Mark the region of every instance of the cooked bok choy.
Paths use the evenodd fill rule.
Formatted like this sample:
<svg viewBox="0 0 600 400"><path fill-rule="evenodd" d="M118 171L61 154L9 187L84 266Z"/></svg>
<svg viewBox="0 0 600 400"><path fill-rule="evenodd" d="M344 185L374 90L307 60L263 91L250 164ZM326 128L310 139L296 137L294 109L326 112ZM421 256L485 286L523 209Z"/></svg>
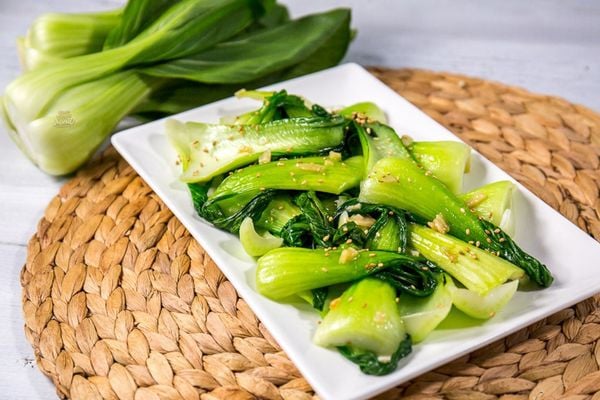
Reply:
<svg viewBox="0 0 600 400"><path fill-rule="evenodd" d="M345 121L340 118L330 119L313 118L309 119L283 120L257 125L218 125L190 122L184 123L171 119L165 123L168 137L176 149L183 169L182 180L188 182L205 182L216 176L257 161L263 155L263 160L267 162L276 157L312 154L339 148L343 141Z"/></svg>
<svg viewBox="0 0 600 400"><path fill-rule="evenodd" d="M318 345L326 347L337 347L344 356L358 365L363 372L372 375L385 375L396 369L398 361L410 353L411 349L411 340L406 334L403 322L399 312L396 293L392 287L377 279L365 278L354 284L344 292L342 296L331 301L328 312L316 330L313 341Z"/></svg>
<svg viewBox="0 0 600 400"><path fill-rule="evenodd" d="M350 282L371 275L378 277L380 273L388 271L397 272L386 276L386 281L390 283L398 290L419 295L427 295L433 291L437 283L427 263L420 259L394 252L358 250L352 247L337 250L319 249L291 248L272 249L257 261L256 286L260 293L272 299L282 299L304 291L346 282Z"/></svg>
<svg viewBox="0 0 600 400"><path fill-rule="evenodd" d="M262 101L262 106L253 111L224 118L221 125L168 122L169 135L178 152L183 172L181 179L187 182L197 214L218 227L239 234L246 253L257 258L255 290L274 301L305 300L324 318L313 335L315 344L337 350L367 374L382 375L396 370L399 360L411 352L413 342L423 342L451 313L452 306L475 318L490 319L508 303L526 274L543 287L553 280L545 266L521 250L497 225L503 225L505 216L511 214L513 185L509 182L497 182L460 195L463 175L469 167L470 149L458 142L412 142L400 139L392 127L385 124L385 114L374 103L361 103L333 112L288 92L242 91L237 95Z"/></svg>
<svg viewBox="0 0 600 400"><path fill-rule="evenodd" d="M361 185L360 199L365 202L385 204L404 209L429 223L439 231L447 233L494 253L523 269L534 282L543 287L549 286L553 279L546 266L519 248L510 237L493 224L477 217L468 207L465 202L456 197L445 185L422 170L413 160L400 158L387 158L378 161Z"/></svg>

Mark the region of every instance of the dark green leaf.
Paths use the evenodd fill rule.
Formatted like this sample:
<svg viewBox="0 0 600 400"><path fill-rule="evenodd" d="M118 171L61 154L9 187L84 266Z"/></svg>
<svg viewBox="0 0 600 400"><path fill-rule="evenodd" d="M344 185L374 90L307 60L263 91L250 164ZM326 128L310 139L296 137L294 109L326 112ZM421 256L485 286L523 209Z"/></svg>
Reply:
<svg viewBox="0 0 600 400"><path fill-rule="evenodd" d="M259 17L260 10L270 4L272 0L181 0L168 9L132 40L127 45L132 51L132 55L128 65L162 62L199 53L235 36L249 26Z"/></svg>
<svg viewBox="0 0 600 400"><path fill-rule="evenodd" d="M288 221L281 230L280 235L283 240L286 247L312 247L312 236L310 232L310 226L304 215L300 214Z"/></svg>
<svg viewBox="0 0 600 400"><path fill-rule="evenodd" d="M408 241L408 235L407 212L403 210L396 209L395 207L360 202L355 197L343 203L336 212L335 219L337 220L343 212L347 212L349 216L357 214L366 215L376 218L376 222L369 228L365 238L366 243L372 243L376 235L384 226L388 220L393 219L397 225L399 237L399 251L405 253ZM338 236L343 237L342 233L338 233ZM343 226L339 229L343 230Z"/></svg>
<svg viewBox="0 0 600 400"><path fill-rule="evenodd" d="M405 340L401 342L398 348L391 357L390 362L381 362L375 353L359 349L349 346L341 346L337 348L343 356L359 366L361 371L366 374L379 376L386 375L396 370L399 360L411 353L412 349L412 342L409 336Z"/></svg>
<svg viewBox="0 0 600 400"><path fill-rule="evenodd" d="M306 56L303 61L288 70L283 74L282 79L289 79L311 73L334 66L342 60L347 50L351 40L350 19L351 17L350 10L341 9L336 12L345 12L343 19L335 28L330 30L327 37L322 39L309 55Z"/></svg>
<svg viewBox="0 0 600 400"><path fill-rule="evenodd" d="M324 310L325 303L329 292L329 288L327 287L322 287L324 288L313 289L312 292L313 299L312 303L314 308L320 311Z"/></svg>
<svg viewBox="0 0 600 400"><path fill-rule="evenodd" d="M112 29L105 40L104 47L105 50L121 46L134 38L159 17L166 10L173 5L179 2L179 0L129 0L122 14L119 24Z"/></svg>
<svg viewBox="0 0 600 400"><path fill-rule="evenodd" d="M205 83L226 84L250 82L278 71L297 66L285 72L285 77L295 76L334 65L340 60L348 45L339 39L331 43L332 35L338 36L349 30L349 10L342 9L309 16L272 28L262 30L232 41L221 43L209 50L187 57L143 69L142 72L159 77L182 78ZM317 55L318 60L308 64L306 60L314 56L315 51L324 41L327 45L326 51Z"/></svg>
<svg viewBox="0 0 600 400"><path fill-rule="evenodd" d="M255 220L259 217L274 197L276 193L270 190L259 193L242 207L242 208L228 217L224 214L218 205L208 200L207 193L211 183L204 184L192 183L187 185L190 191L194 207L197 213L203 218L217 227L233 233L237 233L242 222L247 216Z"/></svg>
<svg viewBox="0 0 600 400"><path fill-rule="evenodd" d="M393 262L385 268L373 274L372 276L388 283L396 289L400 293L408 293L415 296L424 297L431 295L434 291L438 284L438 281L435 274L440 271L437 266L424 258L412 258L410 259L400 260Z"/></svg>
<svg viewBox="0 0 600 400"><path fill-rule="evenodd" d="M329 220L329 216L320 201L315 192L310 192L304 192L300 194L294 199L294 203L300 208L303 216L308 224L309 231L314 243L318 247L331 247L333 237L335 230Z"/></svg>

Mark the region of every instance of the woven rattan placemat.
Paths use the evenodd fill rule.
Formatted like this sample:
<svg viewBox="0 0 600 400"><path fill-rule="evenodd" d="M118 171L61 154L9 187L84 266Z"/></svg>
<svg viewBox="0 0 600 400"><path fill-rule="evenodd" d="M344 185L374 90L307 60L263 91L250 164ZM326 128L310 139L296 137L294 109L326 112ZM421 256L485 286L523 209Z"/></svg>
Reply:
<svg viewBox="0 0 600 400"><path fill-rule="evenodd" d="M39 368L53 379L60 396L86 400L107 399L307 399L314 395L309 386L216 266L174 216L125 161L111 149L66 184L48 206L28 247L28 256L22 275L25 333L34 348ZM532 94L520 89L461 76L412 70L389 70L376 68L371 70L387 84L473 146L594 237L600 239L599 161L600 149L600 117L592 111L557 98ZM600 399L600 296L594 297L386 393L380 398L449 399Z"/></svg>

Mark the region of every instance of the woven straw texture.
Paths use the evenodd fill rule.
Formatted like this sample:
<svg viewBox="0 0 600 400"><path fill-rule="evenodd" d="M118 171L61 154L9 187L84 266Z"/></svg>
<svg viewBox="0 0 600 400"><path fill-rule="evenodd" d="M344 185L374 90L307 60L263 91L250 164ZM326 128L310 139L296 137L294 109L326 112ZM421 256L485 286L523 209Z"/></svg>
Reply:
<svg viewBox="0 0 600 400"><path fill-rule="evenodd" d="M112 149L71 179L50 203L28 247L28 257L21 276L26 336L33 346L40 369L52 379L60 397L91 400L110 399L308 399L314 396L311 388L212 261L155 194ZM589 110L557 98L531 94L523 90L467 77L414 70L389 70L371 69L378 77L505 170L587 232L600 240L599 160L600 152L600 117ZM380 398L443 399L600 399L600 295L554 315L504 339L383 394Z"/></svg>

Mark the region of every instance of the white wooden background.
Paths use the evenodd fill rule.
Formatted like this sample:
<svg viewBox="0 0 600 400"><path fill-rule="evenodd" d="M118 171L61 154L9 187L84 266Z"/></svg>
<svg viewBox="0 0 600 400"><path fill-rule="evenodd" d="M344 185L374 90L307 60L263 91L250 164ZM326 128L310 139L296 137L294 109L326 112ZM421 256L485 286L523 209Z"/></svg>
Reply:
<svg viewBox="0 0 600 400"><path fill-rule="evenodd" d="M286 0L294 15L341 6L351 6L353 10L353 25L360 31L346 59L366 65L403 66L458 72L523 86L533 91L557 95L600 111L600 1L530 0L503 0L483 2L462 0L324 0L318 1ZM23 336L20 296L19 273L26 256L26 243L34 231L46 205L65 180L46 176L25 160L0 127L0 269L0 399L55 399L53 385L36 369L31 348ZM36 15L52 11L76 11L109 9L121 4L116 0L0 0L0 90L20 73L14 43L16 36L22 34Z"/></svg>

